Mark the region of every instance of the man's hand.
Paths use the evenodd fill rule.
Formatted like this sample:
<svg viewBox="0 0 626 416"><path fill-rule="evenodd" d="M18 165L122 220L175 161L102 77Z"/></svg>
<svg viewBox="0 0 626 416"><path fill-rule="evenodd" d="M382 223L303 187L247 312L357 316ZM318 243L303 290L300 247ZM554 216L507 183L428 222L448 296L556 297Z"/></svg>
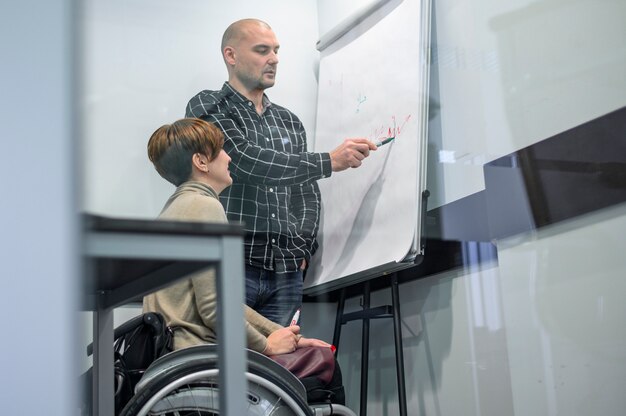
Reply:
<svg viewBox="0 0 626 416"><path fill-rule="evenodd" d="M353 139L346 139L342 144L332 151L330 153L332 172L338 172L350 168L356 168L362 165L362 160L366 158L371 150L377 150L377 146L369 140L364 138L355 138Z"/></svg>
<svg viewBox="0 0 626 416"><path fill-rule="evenodd" d="M267 339L267 345L263 353L266 355L275 355L293 352L296 348L298 344L298 335L300 331L300 327L296 325L293 325L288 327L282 328L271 333Z"/></svg>

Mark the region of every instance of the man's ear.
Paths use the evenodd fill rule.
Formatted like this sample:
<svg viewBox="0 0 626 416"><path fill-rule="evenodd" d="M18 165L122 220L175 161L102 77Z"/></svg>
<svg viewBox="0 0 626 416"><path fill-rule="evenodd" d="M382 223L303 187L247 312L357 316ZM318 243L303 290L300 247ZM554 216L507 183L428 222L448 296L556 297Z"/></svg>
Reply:
<svg viewBox="0 0 626 416"><path fill-rule="evenodd" d="M198 170L202 172L208 172L209 168L209 161L206 155L205 155L201 153L195 153L192 157L192 163L194 167Z"/></svg>
<svg viewBox="0 0 626 416"><path fill-rule="evenodd" d="M226 46L223 51L224 60L225 60L227 64L232 66L235 65L236 59L236 53L233 47L231 46Z"/></svg>

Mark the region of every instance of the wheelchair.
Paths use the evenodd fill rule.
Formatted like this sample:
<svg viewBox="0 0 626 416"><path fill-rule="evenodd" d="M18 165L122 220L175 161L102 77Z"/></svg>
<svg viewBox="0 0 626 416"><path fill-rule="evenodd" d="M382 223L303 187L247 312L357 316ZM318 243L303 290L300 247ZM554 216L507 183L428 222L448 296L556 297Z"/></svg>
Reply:
<svg viewBox="0 0 626 416"><path fill-rule="evenodd" d="M148 361L144 360L142 365L148 365L146 369L128 368L134 375L132 395L123 408L118 412L118 416L200 416L219 415L218 355L216 344L205 344L169 352L149 363L152 359L160 354L153 354L148 347ZM271 359L255 351L247 350L247 370L245 375L247 382L247 390L241 397L246 400L247 414L255 416L320 416L324 415L357 416L354 412L344 406L328 402L320 403L307 403L307 393L301 381L290 372ZM116 347L122 340L127 344L132 343L132 335L146 330L146 322L150 322L147 328L155 334L155 339L163 340L162 328L155 320L155 313L139 315L115 330ZM161 350L164 345L156 345ZM122 349L120 356L125 355Z"/></svg>

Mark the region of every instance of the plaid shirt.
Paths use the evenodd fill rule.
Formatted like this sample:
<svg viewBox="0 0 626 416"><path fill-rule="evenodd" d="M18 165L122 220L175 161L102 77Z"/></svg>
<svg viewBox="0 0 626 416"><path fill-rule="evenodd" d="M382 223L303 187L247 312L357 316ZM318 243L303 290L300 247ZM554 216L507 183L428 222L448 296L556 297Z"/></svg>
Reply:
<svg viewBox="0 0 626 416"><path fill-rule="evenodd" d="M192 98L187 105L186 116L200 118L213 123L221 129L225 136L224 149L232 159L230 169L234 184L221 193L220 199L224 205L229 220L245 223L247 234L245 241L246 264L280 273L297 271L303 259L309 260L317 248L316 235L319 227L320 213L320 195L317 180L331 175L330 154L307 152L306 134L302 123L293 113L282 107L272 103L263 95L264 112L260 115L256 112L255 105L226 82L220 91L203 90Z"/></svg>

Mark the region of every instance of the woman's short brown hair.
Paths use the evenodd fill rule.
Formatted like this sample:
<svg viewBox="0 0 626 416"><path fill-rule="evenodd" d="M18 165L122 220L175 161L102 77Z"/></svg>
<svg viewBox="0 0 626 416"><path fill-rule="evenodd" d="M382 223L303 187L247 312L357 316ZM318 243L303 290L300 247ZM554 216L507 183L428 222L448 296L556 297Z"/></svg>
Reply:
<svg viewBox="0 0 626 416"><path fill-rule="evenodd" d="M222 133L216 126L203 120L194 118L184 118L173 123L162 126L155 131L150 138L147 146L148 156L157 171L162 177L176 186L178 186L190 178L192 170L192 156L197 153L205 154L210 160L214 160L222 149L224 141L224 137Z"/></svg>

